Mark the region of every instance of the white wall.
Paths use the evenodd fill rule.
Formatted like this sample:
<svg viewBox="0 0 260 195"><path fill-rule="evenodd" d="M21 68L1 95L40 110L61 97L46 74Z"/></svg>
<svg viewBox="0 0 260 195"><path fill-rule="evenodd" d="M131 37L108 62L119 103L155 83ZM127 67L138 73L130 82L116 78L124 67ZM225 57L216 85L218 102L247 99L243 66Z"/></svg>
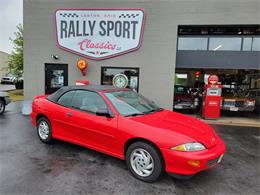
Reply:
<svg viewBox="0 0 260 195"><path fill-rule="evenodd" d="M163 107L171 109L173 96L173 82L175 66L177 31L178 25L219 24L255 24L259 23L259 1L255 0L172 0L143 0L139 1L135 0L122 1L114 0L24 0L24 64L25 86L25 99L31 99L38 94L44 93L44 63L65 63L69 64L69 84L73 85L76 79L83 79L75 64L80 57L74 54L59 49L56 45L54 30L54 11L58 8L144 8L147 14L142 47L137 51L121 56L101 61L97 61L89 60L89 67L87 71L87 77L91 83L95 83L100 84L101 76L101 66L136 67L140 67L140 78L139 91L144 95L155 101ZM60 56L59 61L53 61L50 54L56 54Z"/></svg>

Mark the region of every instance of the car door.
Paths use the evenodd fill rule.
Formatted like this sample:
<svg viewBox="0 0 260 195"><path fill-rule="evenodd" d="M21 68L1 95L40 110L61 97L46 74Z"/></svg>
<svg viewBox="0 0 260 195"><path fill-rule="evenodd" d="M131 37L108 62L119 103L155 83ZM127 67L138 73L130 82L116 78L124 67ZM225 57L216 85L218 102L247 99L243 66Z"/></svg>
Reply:
<svg viewBox="0 0 260 195"><path fill-rule="evenodd" d="M92 148L97 149L111 154L118 154L119 150L117 146L117 138L118 134L117 125L117 116L110 118L103 116L97 116L96 113L99 109L110 109L102 97L97 93L92 91L82 90L77 90L73 96L72 101L72 108L70 112L66 115L68 123L69 123L71 132L69 132L71 138L82 145Z"/></svg>
<svg viewBox="0 0 260 195"><path fill-rule="evenodd" d="M64 93L60 98L59 98L55 106L55 112L53 112L52 127L52 133L54 138L65 139L71 139L73 136L71 134L72 131L68 115L70 115L72 107L71 109L71 107L72 99L76 91L74 90Z"/></svg>

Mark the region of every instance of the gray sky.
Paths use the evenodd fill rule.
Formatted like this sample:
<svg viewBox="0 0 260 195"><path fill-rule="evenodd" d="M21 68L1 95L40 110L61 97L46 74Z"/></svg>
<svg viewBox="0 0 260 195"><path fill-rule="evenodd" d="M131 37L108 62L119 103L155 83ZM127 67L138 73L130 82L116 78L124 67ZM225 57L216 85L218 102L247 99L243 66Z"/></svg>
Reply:
<svg viewBox="0 0 260 195"><path fill-rule="evenodd" d="M0 0L0 51L3 51L9 53L13 50L13 46L11 41L9 39L9 37L15 38L13 33L16 31L16 27L20 22L22 25L23 21L23 0Z"/></svg>

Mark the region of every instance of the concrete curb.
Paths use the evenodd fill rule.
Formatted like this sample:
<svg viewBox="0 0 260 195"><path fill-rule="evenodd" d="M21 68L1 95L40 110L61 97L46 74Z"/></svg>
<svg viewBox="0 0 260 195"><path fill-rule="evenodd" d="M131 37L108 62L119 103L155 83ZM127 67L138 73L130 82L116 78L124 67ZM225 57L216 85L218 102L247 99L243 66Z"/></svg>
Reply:
<svg viewBox="0 0 260 195"><path fill-rule="evenodd" d="M217 125L237 126L246 127L253 127L260 128L260 117L259 119L257 118L238 117L230 117L232 118L224 117L219 117L221 118L214 120L216 119L204 119L199 116L200 115L195 115L187 114L190 116L197 119L202 121L208 124Z"/></svg>
<svg viewBox="0 0 260 195"><path fill-rule="evenodd" d="M201 120L208 124L217 125L223 125L236 126L249 127L253 127L260 128L260 123L258 122L259 123L255 122L243 122L227 121L215 121L207 120L199 119Z"/></svg>

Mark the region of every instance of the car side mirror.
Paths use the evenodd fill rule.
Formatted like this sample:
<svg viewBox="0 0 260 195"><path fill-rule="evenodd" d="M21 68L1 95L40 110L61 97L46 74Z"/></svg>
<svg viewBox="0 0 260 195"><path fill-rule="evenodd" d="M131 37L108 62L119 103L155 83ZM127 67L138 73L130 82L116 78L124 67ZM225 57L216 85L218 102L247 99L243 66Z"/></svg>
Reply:
<svg viewBox="0 0 260 195"><path fill-rule="evenodd" d="M104 116L108 118L113 118L114 117L113 113L110 113L112 112L108 109L106 108L104 109L100 109L96 111L96 115L99 116Z"/></svg>

